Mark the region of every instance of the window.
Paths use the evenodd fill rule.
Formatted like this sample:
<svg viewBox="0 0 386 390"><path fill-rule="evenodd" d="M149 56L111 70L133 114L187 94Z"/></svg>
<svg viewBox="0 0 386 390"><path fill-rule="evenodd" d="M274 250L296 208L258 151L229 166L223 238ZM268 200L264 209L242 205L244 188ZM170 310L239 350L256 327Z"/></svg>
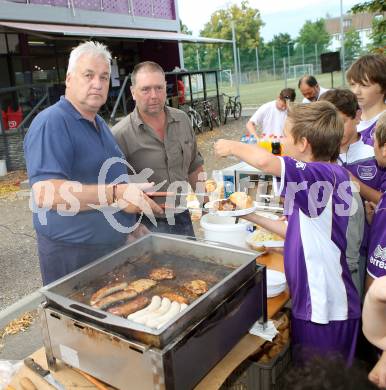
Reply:
<svg viewBox="0 0 386 390"><path fill-rule="evenodd" d="M343 26L345 29L350 28L352 24L352 20L350 19L345 19L343 22Z"/></svg>

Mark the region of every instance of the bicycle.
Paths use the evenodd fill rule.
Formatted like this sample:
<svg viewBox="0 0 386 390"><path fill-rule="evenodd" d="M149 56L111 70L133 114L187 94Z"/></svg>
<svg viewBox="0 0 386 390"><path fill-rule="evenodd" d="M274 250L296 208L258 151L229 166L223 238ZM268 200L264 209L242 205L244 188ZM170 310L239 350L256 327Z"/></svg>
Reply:
<svg viewBox="0 0 386 390"><path fill-rule="evenodd" d="M197 111L191 106L189 106L187 114L191 122L192 127L194 130L196 134L204 132L203 131L203 121L200 113Z"/></svg>
<svg viewBox="0 0 386 390"><path fill-rule="evenodd" d="M242 107L240 100L239 102L240 96L238 95L233 98L232 96L227 95L223 92L223 96L228 98L228 100L225 106L224 113L224 124L226 124L227 119L228 115L233 115L233 116L235 120L239 119L241 115Z"/></svg>
<svg viewBox="0 0 386 390"><path fill-rule="evenodd" d="M203 113L205 124L210 128L208 129L213 130L214 125L218 127L220 126L220 120L216 111L213 107L211 102L209 101L204 100L202 103L203 109Z"/></svg>

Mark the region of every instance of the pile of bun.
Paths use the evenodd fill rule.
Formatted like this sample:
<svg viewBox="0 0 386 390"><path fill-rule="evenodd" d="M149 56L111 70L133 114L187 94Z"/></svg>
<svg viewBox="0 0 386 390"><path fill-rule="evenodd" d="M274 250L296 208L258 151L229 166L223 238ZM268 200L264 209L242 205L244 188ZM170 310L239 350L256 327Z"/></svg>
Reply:
<svg viewBox="0 0 386 390"><path fill-rule="evenodd" d="M288 312L279 312L274 318L274 324L279 332L271 342L267 342L263 345L258 353L251 357L252 360L265 364L269 362L274 358L281 352L282 352L289 342L290 338L290 325L289 316Z"/></svg>

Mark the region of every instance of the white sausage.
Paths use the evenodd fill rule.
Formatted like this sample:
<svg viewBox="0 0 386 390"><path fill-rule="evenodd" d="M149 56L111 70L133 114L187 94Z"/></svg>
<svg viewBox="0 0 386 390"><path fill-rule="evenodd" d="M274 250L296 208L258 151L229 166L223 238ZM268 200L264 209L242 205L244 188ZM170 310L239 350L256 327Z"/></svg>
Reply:
<svg viewBox="0 0 386 390"><path fill-rule="evenodd" d="M177 315L180 311L181 305L177 302L173 302L171 308L166 314L159 318L156 318L157 322L156 327L158 329L162 328L164 325Z"/></svg>
<svg viewBox="0 0 386 390"><path fill-rule="evenodd" d="M148 306L143 309L129 315L127 318L134 321L138 318L150 312L152 312L158 309L161 305L161 301L162 301L161 297L157 296L153 296L151 302Z"/></svg>
<svg viewBox="0 0 386 390"><path fill-rule="evenodd" d="M163 298L161 304L161 306L156 310L146 314L134 320L138 323L143 324L144 324L151 318L156 318L154 317L160 316L164 314L169 310L171 303L171 301L167 298Z"/></svg>
<svg viewBox="0 0 386 390"><path fill-rule="evenodd" d="M146 323L146 326L154 328L157 328L159 324L166 322L170 319L172 318L179 313L180 309L180 305L178 302L174 301L171 304L170 308L166 313L161 316L158 316L154 318L149 319Z"/></svg>

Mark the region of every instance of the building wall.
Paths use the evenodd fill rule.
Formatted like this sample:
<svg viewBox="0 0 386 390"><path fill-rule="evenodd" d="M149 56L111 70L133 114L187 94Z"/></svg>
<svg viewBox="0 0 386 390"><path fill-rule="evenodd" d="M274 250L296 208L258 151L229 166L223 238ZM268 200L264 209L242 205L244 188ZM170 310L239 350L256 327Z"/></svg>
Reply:
<svg viewBox="0 0 386 390"><path fill-rule="evenodd" d="M65 0L0 0L0 20L15 21L42 22L64 24L74 24L87 25L146 29L168 31L179 31L179 20L176 5L176 0ZM68 4L73 4L74 7L69 8Z"/></svg>

